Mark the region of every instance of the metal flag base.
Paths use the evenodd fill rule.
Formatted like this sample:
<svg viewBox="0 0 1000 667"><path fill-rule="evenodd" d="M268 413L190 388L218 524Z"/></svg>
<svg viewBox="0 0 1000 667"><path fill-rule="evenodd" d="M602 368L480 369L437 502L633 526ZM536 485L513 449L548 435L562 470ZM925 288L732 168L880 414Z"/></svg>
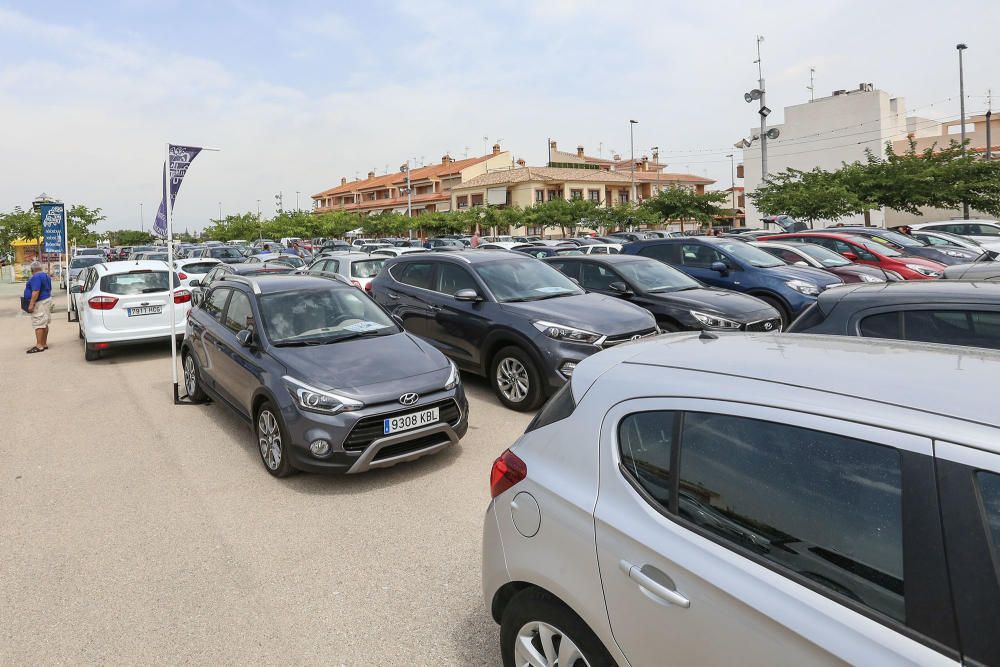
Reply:
<svg viewBox="0 0 1000 667"><path fill-rule="evenodd" d="M206 399L205 401L199 402L192 401L189 395L185 394L182 397L179 393L179 383L173 383L173 399L174 405L201 405L210 402L210 399Z"/></svg>

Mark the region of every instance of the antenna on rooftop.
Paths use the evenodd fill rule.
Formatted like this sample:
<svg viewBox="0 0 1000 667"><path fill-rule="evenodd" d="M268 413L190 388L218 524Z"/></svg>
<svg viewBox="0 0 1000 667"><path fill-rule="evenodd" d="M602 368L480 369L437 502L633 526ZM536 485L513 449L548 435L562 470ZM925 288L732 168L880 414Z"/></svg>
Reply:
<svg viewBox="0 0 1000 667"><path fill-rule="evenodd" d="M489 136L485 135L482 137L484 144L484 146L483 155L487 154L488 150L488 137Z"/></svg>
<svg viewBox="0 0 1000 667"><path fill-rule="evenodd" d="M465 146L464 149L464 158L468 158L469 146Z"/></svg>
<svg viewBox="0 0 1000 667"><path fill-rule="evenodd" d="M599 147L598 154L599 152L599 157L600 159L603 155L603 142L599 142Z"/></svg>
<svg viewBox="0 0 1000 667"><path fill-rule="evenodd" d="M815 67L810 66L810 85L806 87L810 92L810 101L814 101L814 94L815 88L814 81Z"/></svg>

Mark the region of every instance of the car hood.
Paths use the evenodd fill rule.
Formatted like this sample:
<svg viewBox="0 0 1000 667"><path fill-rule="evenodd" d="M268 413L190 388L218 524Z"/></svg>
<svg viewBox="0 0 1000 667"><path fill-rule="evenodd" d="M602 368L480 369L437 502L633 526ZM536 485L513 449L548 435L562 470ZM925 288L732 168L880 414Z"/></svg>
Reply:
<svg viewBox="0 0 1000 667"><path fill-rule="evenodd" d="M500 304L503 311L533 320L543 320L557 324L561 324L609 336L649 329L655 327L655 321L650 313L646 310L617 298L593 293L548 299L532 302Z"/></svg>
<svg viewBox="0 0 1000 667"><path fill-rule="evenodd" d="M805 267L787 265L770 268L765 270L775 272L773 273L788 280L796 279L803 280L813 283L825 288L842 282L838 277L824 270L811 267Z"/></svg>
<svg viewBox="0 0 1000 667"><path fill-rule="evenodd" d="M288 375L321 389L336 390L352 396L367 396L386 392L397 395L412 391L422 393L443 388L450 370L450 363L443 354L427 343L403 331L393 335L354 339L332 344L300 347L271 347L270 354L285 367ZM395 387L401 380L406 380L405 386Z"/></svg>
<svg viewBox="0 0 1000 667"><path fill-rule="evenodd" d="M837 274L868 275L885 280L887 277L885 273L882 269L864 265L856 264L833 267L828 271Z"/></svg>
<svg viewBox="0 0 1000 667"><path fill-rule="evenodd" d="M742 322L750 322L762 319L778 318L778 313L771 306L755 297L734 291L708 288L696 288L676 292L650 293L645 294L645 298L654 299L677 307L686 308L724 317Z"/></svg>
<svg viewBox="0 0 1000 667"><path fill-rule="evenodd" d="M924 258L944 264L951 265L966 263L973 261L981 254L964 248L948 246L946 250L940 246L933 247L927 246L921 247L909 247L899 250L906 254Z"/></svg>

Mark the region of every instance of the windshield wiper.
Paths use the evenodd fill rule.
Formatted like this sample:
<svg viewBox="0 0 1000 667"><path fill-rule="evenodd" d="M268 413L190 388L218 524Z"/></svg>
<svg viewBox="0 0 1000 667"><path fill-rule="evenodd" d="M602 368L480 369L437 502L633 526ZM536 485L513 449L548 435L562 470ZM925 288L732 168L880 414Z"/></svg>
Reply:
<svg viewBox="0 0 1000 667"><path fill-rule="evenodd" d="M375 330L360 332L352 332L348 334L338 336L316 337L293 340L287 340L274 343L275 347L308 346L325 345L362 337L371 337L383 335L380 330Z"/></svg>

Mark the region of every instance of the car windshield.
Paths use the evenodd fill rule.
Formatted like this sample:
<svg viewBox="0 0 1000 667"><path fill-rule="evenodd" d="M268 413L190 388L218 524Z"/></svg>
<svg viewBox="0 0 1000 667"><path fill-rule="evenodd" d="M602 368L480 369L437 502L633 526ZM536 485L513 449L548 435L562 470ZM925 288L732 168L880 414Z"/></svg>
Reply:
<svg viewBox="0 0 1000 667"><path fill-rule="evenodd" d="M928 244L918 240L896 232L881 229L878 233L871 236L872 239L883 244L890 243L902 247L922 247Z"/></svg>
<svg viewBox="0 0 1000 667"><path fill-rule="evenodd" d="M362 336L386 335L396 333L400 330L381 308L358 290L350 287L326 287L266 294L260 297L261 314L268 337L275 345L293 345L324 344Z"/></svg>
<svg viewBox="0 0 1000 667"><path fill-rule="evenodd" d="M785 265L784 262L761 250L749 245L743 241L728 241L715 244L713 246L732 256L757 268L771 268Z"/></svg>
<svg viewBox="0 0 1000 667"><path fill-rule="evenodd" d="M242 254L235 248L231 247L211 247L208 253L210 257L220 259L233 259L242 258Z"/></svg>
<svg viewBox="0 0 1000 667"><path fill-rule="evenodd" d="M534 259L526 258L522 260L503 260L486 262L475 266L475 270L499 302L508 302L531 301L580 294L584 293L578 286L554 268Z"/></svg>
<svg viewBox="0 0 1000 667"><path fill-rule="evenodd" d="M286 264L295 268L301 267L305 265L305 261L297 256L282 254L266 261L269 261Z"/></svg>
<svg viewBox="0 0 1000 667"><path fill-rule="evenodd" d="M853 239L855 242L885 257L899 257L903 254L887 245L875 241L871 239L858 237L860 238Z"/></svg>
<svg viewBox="0 0 1000 667"><path fill-rule="evenodd" d="M656 260L632 261L617 263L613 265L616 270L631 283L641 291L654 293L678 291L700 287L699 283L682 272Z"/></svg>
<svg viewBox="0 0 1000 667"><path fill-rule="evenodd" d="M822 246L814 244L804 244L797 247L798 251L810 256L821 263L823 267L830 268L850 265L851 262L839 254Z"/></svg>
<svg viewBox="0 0 1000 667"><path fill-rule="evenodd" d="M94 265L104 261L103 257L95 256L79 256L72 259L69 266L70 269L77 268L82 268Z"/></svg>

